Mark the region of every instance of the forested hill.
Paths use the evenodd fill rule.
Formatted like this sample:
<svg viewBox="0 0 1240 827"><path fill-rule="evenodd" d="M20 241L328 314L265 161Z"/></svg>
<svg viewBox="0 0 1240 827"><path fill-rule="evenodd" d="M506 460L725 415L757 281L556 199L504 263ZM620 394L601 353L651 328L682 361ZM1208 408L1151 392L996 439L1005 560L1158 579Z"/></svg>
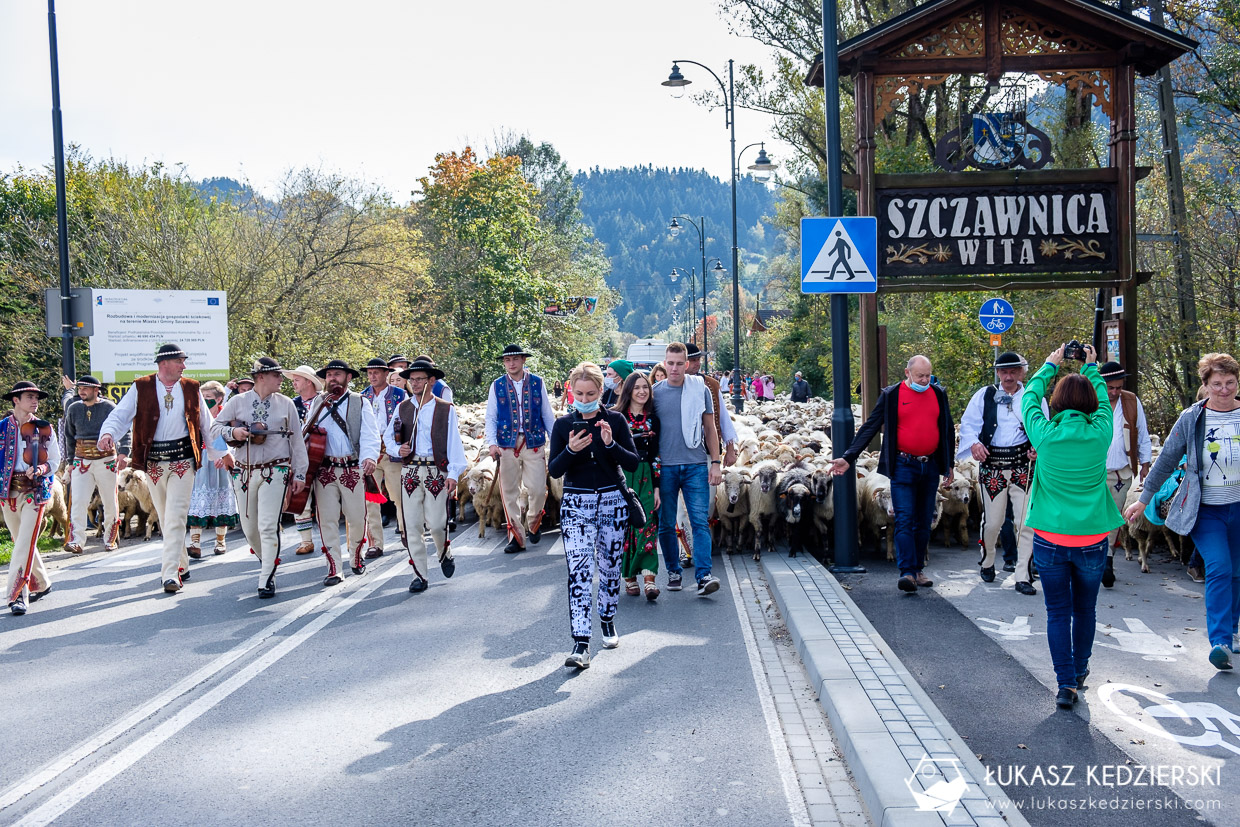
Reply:
<svg viewBox="0 0 1240 827"><path fill-rule="evenodd" d="M673 267L702 269L696 230L682 219L683 231L674 239L667 230L672 216L683 214L705 219L707 258L720 257L730 272L731 207L729 184L700 170L641 167L609 170L594 169L576 174L575 180L582 193L580 207L596 238L604 244L612 265L607 283L621 294L622 304L615 310L620 330L641 337L670 327L675 294L687 296L687 288L668 279ZM764 221L773 212L773 194L768 187L745 176L738 184L738 230L744 275L763 265L777 241L777 232ZM713 276L709 282L708 306L714 314L722 301L720 287Z"/></svg>

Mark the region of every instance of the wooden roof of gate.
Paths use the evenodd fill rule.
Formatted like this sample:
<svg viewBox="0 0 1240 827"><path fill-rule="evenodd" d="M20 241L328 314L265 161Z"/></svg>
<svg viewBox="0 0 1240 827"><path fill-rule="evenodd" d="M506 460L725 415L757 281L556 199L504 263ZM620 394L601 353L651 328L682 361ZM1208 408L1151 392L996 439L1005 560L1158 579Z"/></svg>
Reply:
<svg viewBox="0 0 1240 827"><path fill-rule="evenodd" d="M839 45L840 74L851 75L862 69L881 75L898 75L978 73L995 80L1005 73L1110 67L1129 64L1146 76L1199 45L1194 40L1094 0L930 0ZM821 54L811 67L805 84L822 87L823 81Z"/></svg>

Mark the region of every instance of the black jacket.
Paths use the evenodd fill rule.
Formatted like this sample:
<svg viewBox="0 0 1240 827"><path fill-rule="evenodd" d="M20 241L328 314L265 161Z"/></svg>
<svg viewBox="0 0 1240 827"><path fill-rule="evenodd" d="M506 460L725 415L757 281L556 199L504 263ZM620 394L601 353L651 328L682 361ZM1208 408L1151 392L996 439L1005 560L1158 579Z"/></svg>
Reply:
<svg viewBox="0 0 1240 827"><path fill-rule="evenodd" d="M808 382L802 378L793 382L791 390L791 402L807 402L810 396L810 387Z"/></svg>
<svg viewBox="0 0 1240 827"><path fill-rule="evenodd" d="M625 470L632 471L636 469L640 461L625 415L618 412L604 409L593 420L584 420L576 410L556 420L550 436L548 471L552 478L564 477L565 488L596 490L618 487L620 478L614 467L618 464ZM590 423L594 438L591 444L578 454L568 449L568 440L574 421L586 421ZM597 427L604 415L611 427L613 438L611 446L604 446Z"/></svg>
<svg viewBox="0 0 1240 827"><path fill-rule="evenodd" d="M897 453L896 436L898 428L899 391L901 382L883 389L874 408L843 455L851 465L882 428L884 432L878 468L879 472L889 477L893 475ZM946 393L940 386L932 384L929 392L935 393L939 403L939 443L934 456L940 475L945 476L952 467L955 450L955 435L953 422Z"/></svg>

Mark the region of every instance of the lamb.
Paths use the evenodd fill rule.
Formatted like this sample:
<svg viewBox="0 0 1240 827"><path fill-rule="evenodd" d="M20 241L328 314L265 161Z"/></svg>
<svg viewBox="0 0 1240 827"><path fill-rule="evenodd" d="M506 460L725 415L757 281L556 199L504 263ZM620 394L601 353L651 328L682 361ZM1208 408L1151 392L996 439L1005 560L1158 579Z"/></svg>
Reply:
<svg viewBox="0 0 1240 827"><path fill-rule="evenodd" d="M758 463L750 469L749 506L749 523L754 535L754 560L759 561L764 548L769 553L773 553L774 547L772 531L774 521L777 515L777 489L779 468L778 463L772 460L765 460Z"/></svg>
<svg viewBox="0 0 1240 827"><path fill-rule="evenodd" d="M789 539L789 557L796 557L799 552L807 549L807 536L812 528L812 513L815 503L815 499L811 486L811 471L804 463L798 463L783 474L778 483L776 490L778 514L786 526Z"/></svg>
<svg viewBox="0 0 1240 827"><path fill-rule="evenodd" d="M724 470L722 483L716 487L715 498L715 509L717 516L717 521L714 526L715 533L714 540L716 545L730 554L736 552L741 545L749 526L749 475L747 469L736 466Z"/></svg>
<svg viewBox="0 0 1240 827"><path fill-rule="evenodd" d="M811 489L814 493L815 503L813 507L813 524L818 537L819 546L825 551L830 547L831 526L834 516L834 505L833 490L834 476L827 467L818 467L811 473Z"/></svg>
<svg viewBox="0 0 1240 827"><path fill-rule="evenodd" d="M968 526L969 508L973 484L968 478L957 475L945 489L946 496L942 505L942 514L940 521L944 546L950 547L953 530L957 535L962 545L967 547L969 543Z"/></svg>
<svg viewBox="0 0 1240 827"><path fill-rule="evenodd" d="M890 478L876 472L862 477L858 483L858 507L860 514L859 524L862 533L869 532L878 542L883 529L887 529L886 535L887 559L894 560L894 510L892 502Z"/></svg>
<svg viewBox="0 0 1240 827"><path fill-rule="evenodd" d="M131 536L131 521L134 516L138 517L138 531L144 534L144 539L150 540L153 532L159 521L153 505L150 492L150 480L146 473L127 467L118 473L117 481L121 520L121 531L125 537Z"/></svg>
<svg viewBox="0 0 1240 827"><path fill-rule="evenodd" d="M58 476L53 476L51 497L45 508L45 527L50 536L55 536L58 530L62 539L68 544L71 538L69 527L69 513L65 487Z"/></svg>
<svg viewBox="0 0 1240 827"><path fill-rule="evenodd" d="M496 480L497 474L497 465L494 459L488 456L479 461L468 473L467 487L470 491L475 510L478 515L479 537L483 539L488 525L498 527L503 525L503 508L500 496L500 488ZM494 512L496 507L500 508L498 515Z"/></svg>

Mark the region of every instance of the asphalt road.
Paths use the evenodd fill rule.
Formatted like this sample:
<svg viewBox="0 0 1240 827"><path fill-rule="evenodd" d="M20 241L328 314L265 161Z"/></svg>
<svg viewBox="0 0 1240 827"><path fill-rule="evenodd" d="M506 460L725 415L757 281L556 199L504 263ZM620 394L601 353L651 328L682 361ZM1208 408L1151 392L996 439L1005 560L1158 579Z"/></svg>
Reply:
<svg viewBox="0 0 1240 827"><path fill-rule="evenodd" d="M575 674L562 666L570 644L563 556L554 533L522 555L504 555L496 532L479 542L475 527L462 527L454 543L458 573L447 581L433 568L428 592L410 596L407 559L389 554L339 586L324 590L322 559L288 555L277 576L277 598L256 599L257 564L238 531L230 534L230 553L192 562L192 578L179 596L159 592L156 544L138 544L53 564L54 591L23 618L0 615L0 691L7 700L0 730L10 753L0 780L0 824L219 824L390 823L507 825L644 824L775 825L793 823L789 806L724 565L716 568L725 585L712 599L665 592L656 604L622 595L617 625L623 640L614 651L597 651L591 669Z"/></svg>
<svg viewBox="0 0 1240 827"><path fill-rule="evenodd" d="M1089 686L1074 712L1059 711L1054 704L1055 681L1045 635L1045 608L1042 596L1016 594L1006 573L992 584L980 583L974 550L932 548L928 572L936 587L908 595L896 590L897 568L884 560L864 557L867 574L841 576L854 600L987 767L1034 825L1177 825L1234 822L1227 814L1240 805L1240 700L1236 673L1220 673L1208 664L1201 587L1184 576L1182 566L1159 555L1151 558L1152 574L1140 574L1137 562L1116 561L1117 587L1101 591ZM1140 767L1162 768L1163 776L1146 775L1147 787L1122 774ZM1172 775L1176 768L1199 774L1196 784Z"/></svg>

